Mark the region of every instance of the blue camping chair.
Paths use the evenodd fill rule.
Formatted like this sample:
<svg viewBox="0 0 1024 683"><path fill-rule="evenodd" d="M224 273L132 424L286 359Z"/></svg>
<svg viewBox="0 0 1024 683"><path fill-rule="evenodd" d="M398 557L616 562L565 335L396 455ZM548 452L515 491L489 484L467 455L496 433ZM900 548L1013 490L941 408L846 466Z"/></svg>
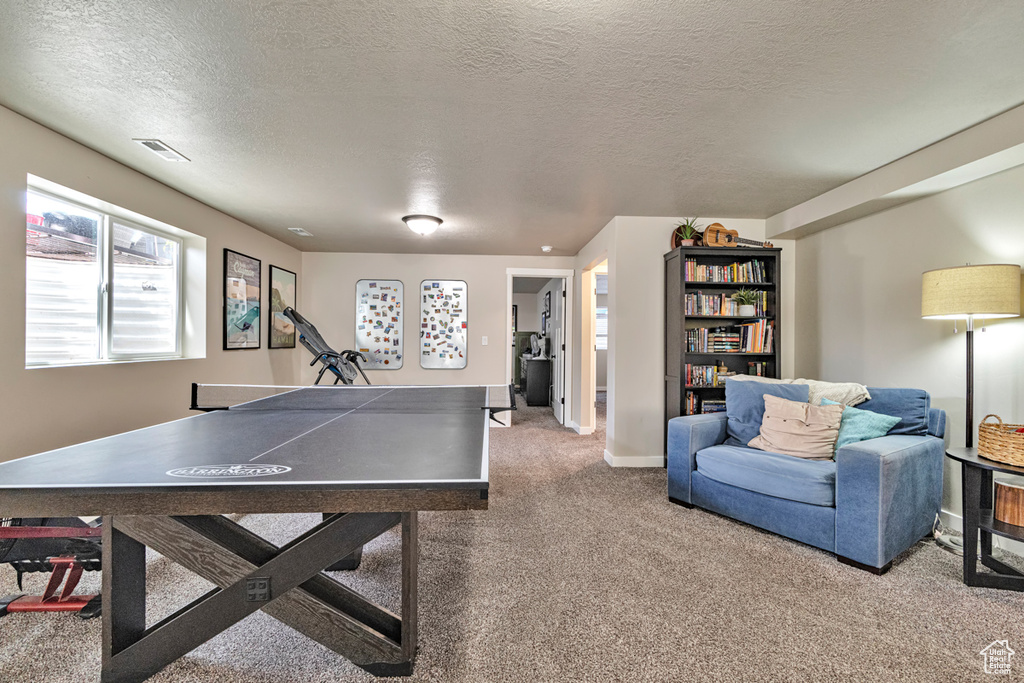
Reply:
<svg viewBox="0 0 1024 683"><path fill-rule="evenodd" d="M299 342L314 355L314 359L310 362L311 367L319 361L323 365L314 384L318 384L326 371L330 370L335 376L334 384L341 383L349 385L353 384L358 374L362 376L367 385L371 384L359 364L360 360L367 362L366 357L361 353L351 350L337 352L327 344L314 325L307 320L291 307L287 307L282 313L293 323L298 333Z"/></svg>

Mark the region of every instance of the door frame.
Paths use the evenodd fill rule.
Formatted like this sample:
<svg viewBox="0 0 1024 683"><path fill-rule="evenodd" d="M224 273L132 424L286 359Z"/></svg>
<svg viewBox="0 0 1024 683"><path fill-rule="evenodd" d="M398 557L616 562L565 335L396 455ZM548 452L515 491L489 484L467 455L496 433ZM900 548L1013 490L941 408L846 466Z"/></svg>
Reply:
<svg viewBox="0 0 1024 683"><path fill-rule="evenodd" d="M572 423L572 404L573 388L572 384L573 336L574 311L573 305L575 269L537 268L506 268L507 283L506 322L510 323L513 294L513 277L533 277L564 278L565 292L563 315L563 338L566 350L562 352L563 370L563 427ZM510 324L506 325L506 342L505 346L506 356L506 383L512 383L513 358L512 347L514 341Z"/></svg>

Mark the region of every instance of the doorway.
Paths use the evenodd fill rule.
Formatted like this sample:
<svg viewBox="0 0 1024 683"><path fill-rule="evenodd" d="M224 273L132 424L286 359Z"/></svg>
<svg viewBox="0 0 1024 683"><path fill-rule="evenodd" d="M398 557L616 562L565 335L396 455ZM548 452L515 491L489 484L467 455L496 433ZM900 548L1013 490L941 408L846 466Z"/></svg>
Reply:
<svg viewBox="0 0 1024 683"><path fill-rule="evenodd" d="M572 349L567 340L571 340L571 293L573 271L560 269L508 269L508 295L509 327L507 343L508 360L507 367L508 382L516 387L518 392L517 401L522 401L530 406L548 406L558 424L564 425L570 420L571 390L568 374L571 370ZM514 309L515 315L514 330L511 313Z"/></svg>
<svg viewBox="0 0 1024 683"><path fill-rule="evenodd" d="M601 255L582 269L581 277L580 358L580 407L579 424L572 426L581 434L592 434L598 426L598 413L601 413L602 426L612 419L614 398L614 378L610 330L609 263L606 255ZM604 388L599 397L598 385Z"/></svg>

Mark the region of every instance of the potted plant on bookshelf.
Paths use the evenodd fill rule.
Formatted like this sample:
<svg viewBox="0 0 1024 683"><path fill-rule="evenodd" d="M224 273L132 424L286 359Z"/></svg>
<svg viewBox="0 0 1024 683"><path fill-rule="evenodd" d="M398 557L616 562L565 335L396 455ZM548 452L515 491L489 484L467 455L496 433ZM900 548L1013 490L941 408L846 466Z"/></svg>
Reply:
<svg viewBox="0 0 1024 683"><path fill-rule="evenodd" d="M683 246L694 246L700 238L699 230L700 226L696 224L697 218L694 217L684 220L674 228L671 239L671 244L673 249Z"/></svg>
<svg viewBox="0 0 1024 683"><path fill-rule="evenodd" d="M758 301L760 293L755 290L745 288L741 288L733 294L731 298L739 305L738 315L748 317L755 315L755 305Z"/></svg>

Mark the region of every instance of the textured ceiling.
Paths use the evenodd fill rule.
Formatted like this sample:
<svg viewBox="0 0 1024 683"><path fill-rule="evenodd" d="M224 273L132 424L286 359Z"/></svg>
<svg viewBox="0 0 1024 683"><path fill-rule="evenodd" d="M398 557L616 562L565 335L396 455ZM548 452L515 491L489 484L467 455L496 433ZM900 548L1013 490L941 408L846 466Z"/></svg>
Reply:
<svg viewBox="0 0 1024 683"><path fill-rule="evenodd" d="M553 255L576 253L613 215L717 215L765 218L976 123L1024 102L1024 12L1020 1L916 0L853 2L846 0L606 0L593 2L529 0L405 0L396 3L268 0L224 1L3 0L0 4L0 103L303 250L516 254L540 254L541 244L554 245ZM165 162L130 141L132 137L157 137L193 160L185 165ZM399 220L407 213L436 213L446 222L431 238L416 237ZM295 238L286 228L305 227L315 238Z"/></svg>

